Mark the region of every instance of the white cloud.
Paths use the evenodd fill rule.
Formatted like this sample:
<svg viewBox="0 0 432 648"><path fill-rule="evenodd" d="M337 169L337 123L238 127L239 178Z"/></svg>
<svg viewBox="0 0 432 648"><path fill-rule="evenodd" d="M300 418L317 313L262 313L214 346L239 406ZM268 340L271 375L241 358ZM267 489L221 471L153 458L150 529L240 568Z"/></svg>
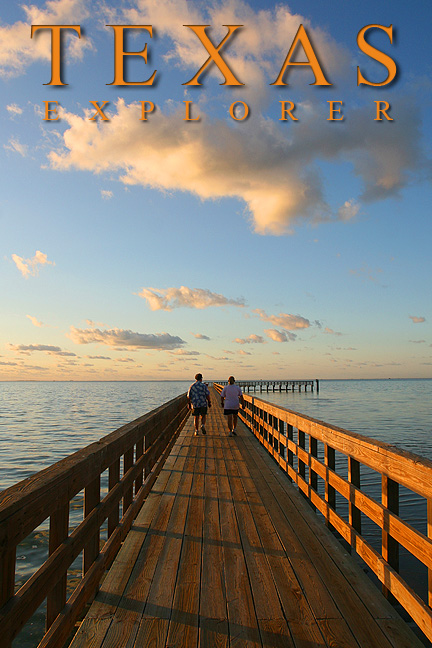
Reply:
<svg viewBox="0 0 432 648"><path fill-rule="evenodd" d="M35 327L43 327L44 325L43 323L38 321L37 318L29 315L26 315L26 316L32 323Z"/></svg>
<svg viewBox="0 0 432 648"><path fill-rule="evenodd" d="M100 327L105 328L105 324L100 322L94 322L93 320L87 319L85 321L90 328L96 328Z"/></svg>
<svg viewBox="0 0 432 648"><path fill-rule="evenodd" d="M254 334L250 334L247 338L236 338L233 342L244 345L245 344L253 344L251 343L258 344L266 343L263 337L259 335Z"/></svg>
<svg viewBox="0 0 432 648"><path fill-rule="evenodd" d="M26 157L28 154L28 149L27 145L21 144L17 138L11 137L8 142L8 143L3 145L4 149L12 152L17 153L23 157Z"/></svg>
<svg viewBox="0 0 432 648"><path fill-rule="evenodd" d="M113 196L114 195L112 191L108 190L101 190L101 195L102 199L107 200L111 199Z"/></svg>
<svg viewBox="0 0 432 648"><path fill-rule="evenodd" d="M420 316L411 316L410 314L409 318L413 321L414 324L420 323L424 323L426 320L425 318Z"/></svg>
<svg viewBox="0 0 432 648"><path fill-rule="evenodd" d="M299 121L284 129L278 120L265 119L260 113L265 104L253 102L254 119L236 125L225 119L226 88L219 88L221 74L213 64L209 75L215 78L217 91L225 93L222 101L212 103L223 106L223 118L205 115L205 100L195 107L201 114L201 123L189 124L184 121L184 106L173 112L174 99L168 109L160 106L150 118L149 128L142 128L139 104L127 106L121 99L108 127L88 121L89 112L81 116L62 111L61 116L68 126L63 135L63 147L50 152L51 167L64 170L76 168L98 173L106 172L115 173L125 185L139 185L162 191L187 191L204 200L232 197L242 200L256 233L279 235L292 232L297 223L353 219L359 212L362 203L398 195L415 173L424 168L424 155L419 126L412 116L416 109L408 95L397 100L397 118L388 126L371 119L371 106L349 106L349 123L328 124L321 93L313 94L298 107ZM197 37L185 24L212 24L211 37L215 43L225 35L227 20L246 25L227 45L224 57L244 84L241 97L247 100L250 94L272 98L268 85L277 76L290 43L301 21L306 26L316 49L330 70L333 82L353 65L343 48L301 16L280 5L273 9L256 11L242 0L234 0L204 9L202 3L183 0L136 0L132 8L119 13L119 18L133 24L153 24L160 37L171 39L172 45L166 58L170 63L188 68L183 80L188 81L190 70L197 71L208 55ZM351 163L354 175L359 176L362 186L359 197L348 197L338 209L330 206L325 197L325 183L320 166L323 161L327 164L345 162ZM297 80L307 84L311 71L307 68L290 72L290 86L295 88Z"/></svg>
<svg viewBox="0 0 432 648"><path fill-rule="evenodd" d="M23 113L23 109L19 106L16 104L10 104L6 106L7 111L13 116L17 116L22 114Z"/></svg>
<svg viewBox="0 0 432 648"><path fill-rule="evenodd" d="M288 331L280 331L276 329L265 329L265 333L268 337L274 341L278 342L282 342L295 341L297 335Z"/></svg>
<svg viewBox="0 0 432 648"><path fill-rule="evenodd" d="M364 265L359 269L351 269L350 274L361 277L365 280L365 278L374 283L378 283L378 276L384 272L381 268L377 268L373 269L366 265Z"/></svg>
<svg viewBox="0 0 432 648"><path fill-rule="evenodd" d="M340 220L344 221L348 221L353 219L358 213L360 209L360 204L353 199L347 201L339 208L338 212L338 216Z"/></svg>
<svg viewBox="0 0 432 648"><path fill-rule="evenodd" d="M268 315L261 309L255 309L253 312L259 315L262 320L265 321L271 322L274 326L278 326L288 331L308 328L312 325L309 320L299 315L288 314L286 313L281 313L278 315Z"/></svg>
<svg viewBox="0 0 432 648"><path fill-rule="evenodd" d="M27 278L30 276L37 276L39 271L39 266L48 265L55 265L55 263L48 260L47 255L38 250L37 250L34 257L29 259L25 259L15 254L12 254L12 259L23 276L23 277Z"/></svg>
<svg viewBox="0 0 432 648"><path fill-rule="evenodd" d="M90 16L85 0L47 0L44 6L40 8L34 5L21 5L26 17L26 21L19 21L11 25L0 24L0 76L9 77L22 73L28 65L35 61L51 61L51 38L49 30L42 30L30 38L30 28L31 24L40 25L80 24ZM82 59L85 50L92 48L91 40L87 37L79 39L77 34L70 32L73 36L66 36L67 54L67 59ZM49 81L50 69L47 65L47 76Z"/></svg>
<svg viewBox="0 0 432 648"><path fill-rule="evenodd" d="M206 289L192 289L185 286L178 288L157 289L153 288L142 288L139 296L147 300L149 306L152 311L159 310L171 311L175 308L184 307L199 309L204 309L213 306L234 306L243 307L245 304L243 299L229 299L220 294L214 293Z"/></svg>
<svg viewBox="0 0 432 648"><path fill-rule="evenodd" d="M247 3L239 0L204 5L190 0L135 0L134 7L125 11L126 19L135 24L157 24L159 35L171 39L172 46L165 58L173 65L197 72L209 55L195 34L183 25L212 25L209 36L216 46L227 33L226 25L243 25L225 46L223 56L238 79L246 85L242 89L242 96L262 100L266 85L275 80L281 68L289 47L301 23L303 23L321 56L334 74L346 70L349 64L346 51L321 30L313 27L308 19L291 11L287 6L278 5L274 8L255 10ZM207 70L219 85L223 80L220 72L214 64ZM308 78L312 73L297 69L290 79ZM185 77L184 83L192 77L189 72Z"/></svg>
<svg viewBox="0 0 432 648"><path fill-rule="evenodd" d="M102 331L99 329L79 329L72 326L68 336L74 343L79 344L92 344L90 343L102 344L114 347L121 346L127 348L144 348L161 350L178 348L186 344L180 337L171 335L167 333L149 334L145 334L117 328Z"/></svg>

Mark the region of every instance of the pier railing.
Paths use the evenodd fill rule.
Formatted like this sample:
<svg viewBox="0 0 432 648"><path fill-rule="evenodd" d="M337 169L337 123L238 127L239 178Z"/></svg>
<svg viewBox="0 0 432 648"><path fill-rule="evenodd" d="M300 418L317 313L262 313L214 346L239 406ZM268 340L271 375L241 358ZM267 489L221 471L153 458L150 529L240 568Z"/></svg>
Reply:
<svg viewBox="0 0 432 648"><path fill-rule="evenodd" d="M395 598L405 609L427 638L432 640L432 462L426 459L365 436L356 434L244 394L245 410L240 410L240 417L316 510L322 514L327 525L337 531L381 581L384 594ZM399 572L399 549L400 545L426 567L428 578L428 603L403 580ZM399 517L399 485L406 487L425 499L427 536ZM375 470L381 480L381 503L361 490L361 478L362 466ZM381 550L377 551L362 533L362 519L364 515L381 530ZM348 516L343 517L336 509L343 509L342 502L348 507ZM220 392L223 386L214 382L215 389Z"/></svg>
<svg viewBox="0 0 432 648"><path fill-rule="evenodd" d="M63 646L87 602L93 597L103 574L114 558L163 465L188 415L186 395L182 395L46 469L0 493L0 643L3 648L9 648L13 640L40 605L46 600L46 633L38 648L51 648ZM49 557L19 590L15 592L16 547L25 539L49 517ZM84 490L84 520L70 532L69 515L71 500ZM67 597L67 575L69 566L83 552L83 576L71 594ZM108 492L101 500L101 475L108 471ZM107 542L100 548L100 529L107 520Z"/></svg>

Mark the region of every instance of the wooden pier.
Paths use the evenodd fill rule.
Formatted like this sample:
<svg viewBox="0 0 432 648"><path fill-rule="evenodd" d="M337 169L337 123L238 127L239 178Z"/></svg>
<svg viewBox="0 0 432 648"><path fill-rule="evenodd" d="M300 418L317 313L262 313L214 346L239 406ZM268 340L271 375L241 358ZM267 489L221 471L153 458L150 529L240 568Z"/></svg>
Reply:
<svg viewBox="0 0 432 648"><path fill-rule="evenodd" d="M190 648L194 647L283 648L421 648L432 639L432 610L401 580L393 563L401 542L432 570L431 539L410 528L392 510L396 496L389 475L402 470L402 480L432 499L432 463L375 442L245 395L246 408L236 436L229 439L217 392L213 392L213 405L206 423L207 434L196 437L183 395L0 495L0 544L1 588L0 631L2 648L8 646L37 607L47 597L47 631L38 647L103 648ZM19 591L14 593L15 548L48 514L51 518L50 557ZM426 637L422 643L317 515L302 492L326 515L328 525L338 530L376 571L387 589L406 608ZM379 458L387 500L378 505L360 491L357 457L370 465L374 451ZM359 531L359 510L383 525L383 556L368 546ZM84 520L76 529L68 530L65 503L84 487L86 494ZM83 579L72 592L66 592L66 569L84 548ZM348 480L335 473L334 449L351 457ZM335 490L346 495L351 510L346 522L336 512ZM110 477L108 494L100 500L100 475L108 468ZM70 634L93 594L97 594L73 639ZM108 517L108 541L99 548L99 528ZM322 441L327 433L323 463L314 440ZM323 478L324 490L316 481Z"/></svg>
<svg viewBox="0 0 432 648"><path fill-rule="evenodd" d="M314 391L314 387L318 393L319 391L319 379L313 380L253 380L247 381L237 380L236 384L241 387L244 392L280 392L297 391L299 392ZM229 383L226 381L217 381L219 382L216 384L225 385Z"/></svg>

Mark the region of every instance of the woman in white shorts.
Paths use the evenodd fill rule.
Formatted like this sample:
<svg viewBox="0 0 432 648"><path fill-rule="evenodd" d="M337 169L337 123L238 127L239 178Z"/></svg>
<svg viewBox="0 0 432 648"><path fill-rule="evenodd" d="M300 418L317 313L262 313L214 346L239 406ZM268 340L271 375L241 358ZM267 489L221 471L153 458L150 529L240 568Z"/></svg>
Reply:
<svg viewBox="0 0 432 648"><path fill-rule="evenodd" d="M227 417L229 436L236 435L236 428L240 403L243 409L245 406L243 395L240 387L235 384L235 380L233 376L228 377L228 384L222 389L221 396L221 404L224 409L224 413Z"/></svg>

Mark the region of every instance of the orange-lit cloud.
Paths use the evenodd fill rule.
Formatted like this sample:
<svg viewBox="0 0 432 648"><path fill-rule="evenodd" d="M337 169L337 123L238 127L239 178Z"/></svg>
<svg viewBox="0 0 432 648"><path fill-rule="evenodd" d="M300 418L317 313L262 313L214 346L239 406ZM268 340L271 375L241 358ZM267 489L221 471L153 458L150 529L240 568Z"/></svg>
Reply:
<svg viewBox="0 0 432 648"><path fill-rule="evenodd" d="M236 338L236 339L232 341L235 343L244 345L245 344L260 344L265 343L265 341L263 337L259 335L254 334L250 334L247 338Z"/></svg>
<svg viewBox="0 0 432 648"><path fill-rule="evenodd" d="M244 299L229 299L220 294L214 293L206 289L192 289L185 286L179 288L156 289L154 288L142 288L139 296L147 300L150 309L154 311L159 310L171 311L175 308L184 307L199 309L203 309L214 306L232 306L245 307Z"/></svg>
<svg viewBox="0 0 432 648"><path fill-rule="evenodd" d="M351 219L359 212L361 202L378 200L397 195L410 179L411 173L423 166L424 156L419 135L411 117L414 107L405 99L399 100L398 117L390 128L377 128L364 108L352 108L349 129L342 125L336 130L324 125L318 107L313 106L302 122L291 129L289 138L281 132L278 124L259 116L252 122L233 127L225 120L212 119L211 128L205 126L206 116L201 107L202 124L193 129L184 119L184 107L169 113L160 107L144 130L140 117L141 107L137 104L126 105L123 99L119 99L108 127L89 121L90 111L81 116L62 110L61 117L68 126L63 135L63 145L49 154L51 168L60 170L79 169L99 174L104 172L115 173L125 185L138 185L163 191L187 191L203 199L230 197L242 200L256 233L279 235L292 232L295 224L307 222L315 223ZM363 190L359 199L348 197L340 208L333 210L326 201L324 182L317 165L321 160L352 163L354 173L362 180Z"/></svg>
<svg viewBox="0 0 432 648"><path fill-rule="evenodd" d="M267 315L263 309L255 309L253 312L257 314L262 320L270 322L275 326L278 326L288 331L308 328L312 325L309 320L299 315L295 315L286 313L281 313L278 315Z"/></svg>
<svg viewBox="0 0 432 648"><path fill-rule="evenodd" d="M265 333L268 337L274 341L278 342L282 342L295 341L297 335L289 331L280 331L276 329L265 329Z"/></svg>
<svg viewBox="0 0 432 648"><path fill-rule="evenodd" d="M426 320L424 317L420 316L411 316L410 314L409 318L416 324L420 323L424 323Z"/></svg>
<svg viewBox="0 0 432 648"><path fill-rule="evenodd" d="M35 327L40 327L38 328L45 326L43 323L38 321L36 317L30 315L26 315L26 316L32 323Z"/></svg>
<svg viewBox="0 0 432 648"><path fill-rule="evenodd" d="M342 334L341 332L337 332L332 329L328 327L325 327L324 331L322 331L326 334L334 335L337 336L341 336Z"/></svg>

